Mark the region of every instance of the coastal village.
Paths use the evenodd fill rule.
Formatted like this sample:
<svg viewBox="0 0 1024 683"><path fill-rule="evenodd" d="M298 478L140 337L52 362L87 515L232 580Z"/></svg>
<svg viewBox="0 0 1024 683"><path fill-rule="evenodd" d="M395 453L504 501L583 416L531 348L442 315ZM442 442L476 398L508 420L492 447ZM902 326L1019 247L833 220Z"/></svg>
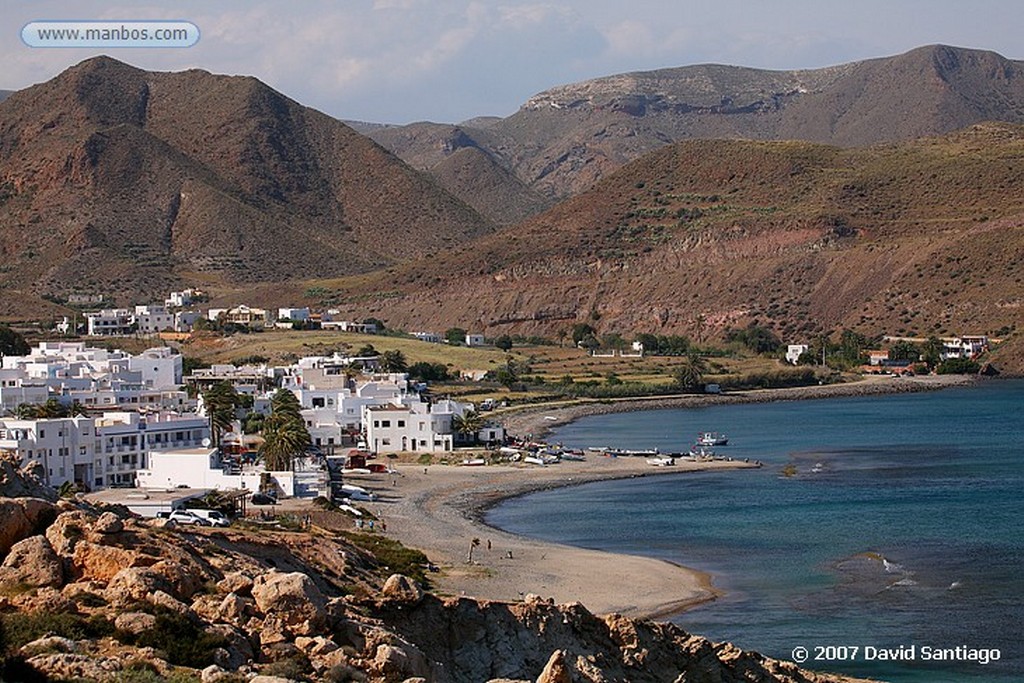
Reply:
<svg viewBox="0 0 1024 683"><path fill-rule="evenodd" d="M54 487L71 486L80 491L139 488L240 491L282 497L345 499L343 471L367 471L367 460L397 461L399 453L408 461L433 462L435 453L451 464L510 462L545 465L584 454L530 441L533 434L508 435L501 421L487 415L513 415L493 398L462 400L433 396L429 382L410 380L407 360L366 348L364 353L310 355L285 365L272 365L259 358L246 364L219 363L184 371L184 356L169 346L189 339L193 331L242 329L255 335L264 330L289 330L296 338L313 329L367 335L382 332L382 321L337 319L338 311L292 307L271 311L245 305L200 309L206 295L197 289L171 292L163 303L83 313L82 321L65 318L56 324L54 341L41 341L26 354L3 356L0 379L0 448L24 462L41 461L46 482ZM939 362L972 362L990 349L989 337L981 335L934 339L929 352L927 339L883 337L886 348L857 349L863 363L854 369L863 374L912 375L923 371L924 353L935 353ZM305 441L285 459L287 470L269 471L260 453L262 421L273 413L274 393L287 392L294 397ZM627 347L616 334L604 347L592 328L574 332L579 355L594 358L643 358L659 340L646 334ZM459 329L456 339L435 331L416 331L405 336L423 343L495 348L495 340ZM813 362L826 348L805 343L785 346L783 366ZM228 416L214 420L205 399L217 385L232 392ZM605 454L644 455L660 466L674 461L639 444L636 449L596 450ZM115 348L117 339L148 339L159 345L133 355ZM712 459L713 439L672 455ZM721 394L720 384L698 380L680 388L694 393ZM61 340L76 334L115 341L101 349L83 341ZM133 505L152 515L188 499L180 496L160 506ZM465 369L465 380L472 383L488 373ZM506 353L513 345L508 337L497 343ZM100 300L80 297L75 303L87 306ZM704 362L689 349L690 363Z"/></svg>

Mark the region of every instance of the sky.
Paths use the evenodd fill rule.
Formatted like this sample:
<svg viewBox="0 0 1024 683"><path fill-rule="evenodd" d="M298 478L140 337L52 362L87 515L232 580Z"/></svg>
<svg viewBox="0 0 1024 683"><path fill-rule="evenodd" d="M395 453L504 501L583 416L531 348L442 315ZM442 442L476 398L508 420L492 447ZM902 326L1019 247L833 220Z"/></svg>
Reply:
<svg viewBox="0 0 1024 683"><path fill-rule="evenodd" d="M0 89L18 89L51 78L65 68L97 54L106 54L144 69L162 70L201 68L216 73L252 75L302 103L341 119L396 123L425 120L456 122L483 115L508 116L531 96L550 87L611 74L703 63L718 63L774 69L813 68L905 52L918 46L937 43L993 50L1011 59L1024 59L1020 36L1024 20L1024 2L1013 0L554 0L547 2L524 0L179 0L165 2L73 0L0 0ZM171 20L188 20L200 28L201 39L189 48L30 48L21 41L22 27L35 20Z"/></svg>

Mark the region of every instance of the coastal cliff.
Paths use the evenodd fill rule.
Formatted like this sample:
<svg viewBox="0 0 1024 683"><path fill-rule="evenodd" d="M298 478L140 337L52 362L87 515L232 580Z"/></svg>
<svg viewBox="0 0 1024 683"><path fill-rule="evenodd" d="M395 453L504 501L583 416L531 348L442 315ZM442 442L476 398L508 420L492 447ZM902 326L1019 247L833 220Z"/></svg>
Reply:
<svg viewBox="0 0 1024 683"><path fill-rule="evenodd" d="M295 530L275 528L188 529L135 517L120 507L99 508L77 499L60 498L41 483L39 466L25 466L6 456L0 462L0 537L4 558L0 571L0 645L3 649L2 680L172 681L430 681L445 682L522 681L566 682L634 681L767 681L820 683L853 679L805 671L793 665L689 634L676 626L616 615L596 616L578 603L560 605L532 595L514 603L434 596L408 577L394 573L361 542L319 526Z"/></svg>

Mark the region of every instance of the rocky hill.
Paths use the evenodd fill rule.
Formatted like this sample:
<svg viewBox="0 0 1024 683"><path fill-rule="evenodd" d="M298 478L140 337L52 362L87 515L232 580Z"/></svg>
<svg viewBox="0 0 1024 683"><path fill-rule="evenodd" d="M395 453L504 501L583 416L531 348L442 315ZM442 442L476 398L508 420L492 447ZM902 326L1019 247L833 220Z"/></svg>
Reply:
<svg viewBox="0 0 1024 683"><path fill-rule="evenodd" d="M848 146L860 146L950 132L986 120L1024 123L1024 64L991 52L938 45L918 48L905 54L813 70L777 71L718 65L701 65L617 75L554 88L531 97L515 114L504 119L448 125L417 124L401 127L378 127L366 133L417 168L432 170L442 158L464 147L479 147L531 188L550 197L563 198L582 191L620 166L670 142L693 138L794 139Z"/></svg>
<svg viewBox="0 0 1024 683"><path fill-rule="evenodd" d="M412 580L396 574L383 581L387 570L366 549L379 544L371 532L358 532L364 542L355 543L333 529L289 531L274 528L186 529L132 516L122 508L99 509L79 500L60 499L39 481L40 467L0 458L0 640L0 680L185 680L234 683L261 673L266 681L432 681L439 683L478 681L602 682L622 679L637 682L711 680L724 682L841 683L852 679L803 671L794 665L693 636L672 625L592 614L579 604L557 605L533 596L520 603L478 602L464 598L442 599L426 593Z"/></svg>
<svg viewBox="0 0 1024 683"><path fill-rule="evenodd" d="M252 78L216 76L205 72L149 73L102 56L83 62L45 83L19 91L0 104L0 249L4 262L0 287L28 294L61 296L71 291L140 296L163 292L195 273L210 283L278 280L298 274L328 276L362 272L436 251L492 230L491 222L365 137L336 120L294 102Z"/></svg>
<svg viewBox="0 0 1024 683"><path fill-rule="evenodd" d="M552 334L577 322L593 323L602 333L671 332L713 337L727 327L757 323L771 327L786 340L803 341L820 332L847 327L870 333L910 334L1005 333L1019 325L1024 292L1024 206L1016 190L1024 179L1024 127L986 123L948 136L867 148L841 148L801 142L689 141L667 146L628 165L585 192L535 218L428 263L402 268L387 275L388 299L370 303L377 281L333 283L340 300L360 296L358 309L408 329L457 325L496 335L504 332Z"/></svg>
<svg viewBox="0 0 1024 683"><path fill-rule="evenodd" d="M0 90L0 102L1 102L9 97L15 91Z"/></svg>

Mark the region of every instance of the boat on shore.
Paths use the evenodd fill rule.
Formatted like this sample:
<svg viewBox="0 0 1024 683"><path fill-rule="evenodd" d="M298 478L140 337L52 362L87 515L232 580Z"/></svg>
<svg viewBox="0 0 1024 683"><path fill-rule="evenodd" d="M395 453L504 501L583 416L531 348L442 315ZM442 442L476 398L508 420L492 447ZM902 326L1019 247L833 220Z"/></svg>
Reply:
<svg viewBox="0 0 1024 683"><path fill-rule="evenodd" d="M675 465L675 457L667 455L650 458L646 460L647 464L654 466L670 466Z"/></svg>
<svg viewBox="0 0 1024 683"><path fill-rule="evenodd" d="M728 438L725 434L721 434L717 432L703 432L699 434L696 442L698 446L705 446L709 447L718 446L724 446L728 444Z"/></svg>

